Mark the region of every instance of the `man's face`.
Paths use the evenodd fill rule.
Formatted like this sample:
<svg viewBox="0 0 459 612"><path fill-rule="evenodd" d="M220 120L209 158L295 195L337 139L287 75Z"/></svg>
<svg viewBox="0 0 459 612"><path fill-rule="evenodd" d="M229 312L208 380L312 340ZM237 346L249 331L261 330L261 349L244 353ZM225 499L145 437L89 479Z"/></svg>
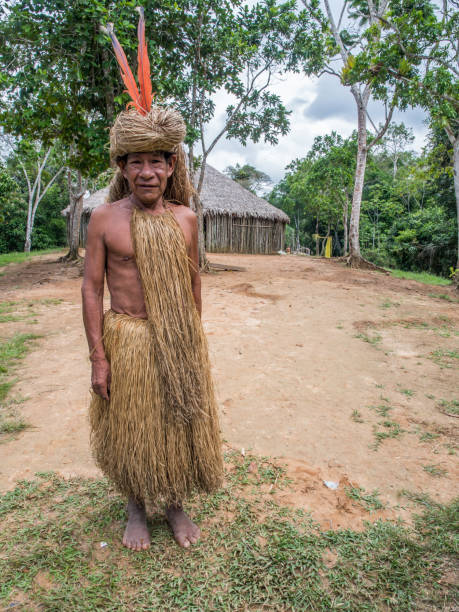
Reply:
<svg viewBox="0 0 459 612"><path fill-rule="evenodd" d="M164 193L167 185L168 178L172 175L174 168L176 159L176 155L171 155L166 162L163 152L153 152L149 153L132 153L128 154L126 161L118 163L123 175L127 179L131 192L139 199L141 203L147 206L151 206L155 204L160 200Z"/></svg>

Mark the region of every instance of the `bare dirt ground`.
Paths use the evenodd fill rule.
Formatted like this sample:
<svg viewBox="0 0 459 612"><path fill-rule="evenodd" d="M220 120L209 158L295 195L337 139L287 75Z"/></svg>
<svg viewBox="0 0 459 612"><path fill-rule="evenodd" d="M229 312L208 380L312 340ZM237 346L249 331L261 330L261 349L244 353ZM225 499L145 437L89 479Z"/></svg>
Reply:
<svg viewBox="0 0 459 612"><path fill-rule="evenodd" d="M430 295L445 294L455 298L452 289L392 278L377 272L349 270L340 262L306 257L213 254L210 261L245 267L244 271L224 271L203 276L203 321L209 342L219 404L223 437L227 444L241 451L284 458L294 487L275 495L278 501L307 509L325 527L361 527L362 520L409 515L409 502L399 494L403 490L427 493L442 503L457 494L458 419L441 411L440 402L458 399L459 304ZM87 417L90 369L81 317L79 268L56 263L56 254L5 267L0 280L1 300L34 300L37 324L28 320L0 324L1 337L25 331L43 336L17 370L18 382L11 393L27 397L20 410L31 427L12 440L0 445L0 491L13 487L17 480L31 478L35 472L54 470L64 475L98 476L98 471L91 458ZM362 486L368 494L377 488L387 509L369 514L345 494L345 487ZM338 490L327 489L323 481L339 482ZM42 302L51 298L63 300L57 304Z"/></svg>

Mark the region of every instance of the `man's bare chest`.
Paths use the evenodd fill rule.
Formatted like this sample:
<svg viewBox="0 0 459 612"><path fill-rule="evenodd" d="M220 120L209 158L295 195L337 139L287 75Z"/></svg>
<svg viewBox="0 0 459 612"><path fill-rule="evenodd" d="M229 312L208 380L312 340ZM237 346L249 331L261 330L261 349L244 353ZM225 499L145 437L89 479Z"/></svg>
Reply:
<svg viewBox="0 0 459 612"><path fill-rule="evenodd" d="M135 255L133 243L131 235L131 211L119 210L108 221L104 231L104 239L108 258L126 262L133 261ZM187 252L189 252L192 238L189 228L176 215L175 219L183 234Z"/></svg>

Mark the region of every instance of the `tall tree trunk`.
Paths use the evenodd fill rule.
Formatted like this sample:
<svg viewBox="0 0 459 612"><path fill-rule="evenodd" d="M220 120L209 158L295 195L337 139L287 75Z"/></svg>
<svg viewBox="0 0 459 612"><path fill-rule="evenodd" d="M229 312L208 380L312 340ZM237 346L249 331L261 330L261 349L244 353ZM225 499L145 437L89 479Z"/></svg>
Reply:
<svg viewBox="0 0 459 612"><path fill-rule="evenodd" d="M458 233L457 240L457 246L458 250L457 254L456 269L459 269L459 132L453 144L453 158L454 186L456 203L457 215L457 229Z"/></svg>
<svg viewBox="0 0 459 612"><path fill-rule="evenodd" d="M367 157L366 106L360 97L357 101L358 109L358 144L357 159L351 212L349 236L349 262L352 267L359 267L362 260L360 249L359 234L360 212L364 181Z"/></svg>
<svg viewBox="0 0 459 612"><path fill-rule="evenodd" d="M343 256L347 255L348 251L348 204L347 197L343 208L343 225L344 233L343 242L344 240L343 249Z"/></svg>
<svg viewBox="0 0 459 612"><path fill-rule="evenodd" d="M29 202L28 209L26 229L26 235L24 247L24 252L29 253L31 249L31 245L32 225L32 202Z"/></svg>
<svg viewBox="0 0 459 612"><path fill-rule="evenodd" d="M203 156L202 163L200 170L199 178L195 196L193 197L193 201L198 221L198 244L199 262L200 270L204 272L209 271L210 265L207 259L205 249L204 225L203 206L200 196L202 189L206 167L206 156Z"/></svg>
<svg viewBox="0 0 459 612"><path fill-rule="evenodd" d="M70 204L69 221L69 252L61 259L64 261L77 261L79 257L80 229L83 206L83 198L86 188L87 181L84 181L81 172L77 170L77 183L75 191L72 186L71 175L71 170L69 169L68 180Z"/></svg>
<svg viewBox="0 0 459 612"><path fill-rule="evenodd" d="M316 256L319 256L319 245L320 239L318 238L319 234L319 214L317 214L316 219L316 226L315 230L316 238Z"/></svg>

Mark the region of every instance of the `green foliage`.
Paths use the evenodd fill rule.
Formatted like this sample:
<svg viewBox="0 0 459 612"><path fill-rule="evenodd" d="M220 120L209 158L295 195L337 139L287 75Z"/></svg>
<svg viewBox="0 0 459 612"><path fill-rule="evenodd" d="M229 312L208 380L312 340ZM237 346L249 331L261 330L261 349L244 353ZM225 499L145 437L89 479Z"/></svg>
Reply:
<svg viewBox="0 0 459 612"><path fill-rule="evenodd" d="M26 180L21 165L22 163L29 173L29 180L34 180L34 173L39 153L35 144L23 139L7 158L5 168L0 168L0 216L3 220L0 224L0 253L14 252L23 250L26 230L28 190ZM32 245L34 249L41 250L65 245L66 237L66 229L65 220L60 211L68 204L67 188L63 174L58 179L46 192L37 209L32 237ZM63 158L55 154L43 175L45 183L50 179L56 168L63 164Z"/></svg>
<svg viewBox="0 0 459 612"><path fill-rule="evenodd" d="M249 164L245 164L241 167L237 162L236 166L228 166L224 171L229 177L237 182L245 188L255 194L262 188L271 182L270 177L265 173L257 169L253 166Z"/></svg>
<svg viewBox="0 0 459 612"><path fill-rule="evenodd" d="M313 250L315 249L314 233L324 234L330 226L338 232L343 225L343 219L348 217L349 208L352 197L353 176L355 167L356 144L354 135L346 140L333 131L330 135L316 137L312 147L305 158L294 160L287 168L287 173L284 178L273 190L269 196L269 201L286 212L293 222L298 243ZM334 255L341 255L340 243L334 239Z"/></svg>
<svg viewBox="0 0 459 612"><path fill-rule="evenodd" d="M439 154L438 143L446 140L433 131L428 147L421 157L403 149L401 141L394 142L394 138L409 139L409 133L402 124L394 127L394 133L389 133L388 140L368 155L366 178L363 193L360 224L360 236L363 255L378 265L390 268L416 272L443 276L445 284L451 284L446 279L456 255L456 215L452 179L452 175L448 172L449 160ZM294 232L302 246L309 247L314 253L315 243L313 234L325 235L330 230L334 244L333 255L343 255L345 214L351 201L356 148L356 134L346 140L334 133L316 139L311 149L304 158L291 163L283 180L275 186L268 200L289 214ZM394 151L396 151L398 167L394 173Z"/></svg>

